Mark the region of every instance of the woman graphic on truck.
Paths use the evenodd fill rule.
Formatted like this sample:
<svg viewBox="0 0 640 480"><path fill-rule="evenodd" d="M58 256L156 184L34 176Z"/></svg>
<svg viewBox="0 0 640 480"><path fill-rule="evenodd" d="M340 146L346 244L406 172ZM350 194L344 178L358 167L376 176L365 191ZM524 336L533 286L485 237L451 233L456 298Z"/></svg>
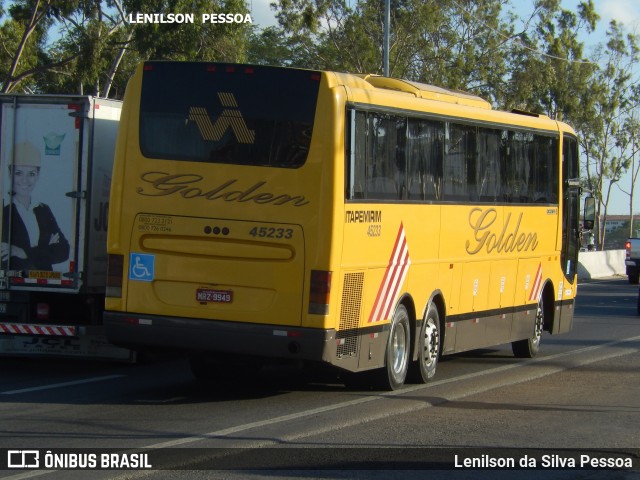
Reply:
<svg viewBox="0 0 640 480"><path fill-rule="evenodd" d="M49 205L33 200L32 193L40 176L41 160L41 153L31 142L22 142L15 145L13 163L9 165L9 172L12 178L12 203L3 207L2 228L2 241L0 245L0 254L3 267L15 270L52 270L54 264L66 261L69 257L70 247L68 242L59 227Z"/></svg>

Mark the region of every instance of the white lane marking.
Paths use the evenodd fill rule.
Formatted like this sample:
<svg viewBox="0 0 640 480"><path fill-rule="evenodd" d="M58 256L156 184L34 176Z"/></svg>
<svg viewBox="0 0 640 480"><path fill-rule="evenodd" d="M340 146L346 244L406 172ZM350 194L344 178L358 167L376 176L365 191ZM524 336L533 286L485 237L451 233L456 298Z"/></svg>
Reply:
<svg viewBox="0 0 640 480"><path fill-rule="evenodd" d="M57 388L78 385L114 379L117 378L123 377L126 375L107 375L109 376L95 377L89 378L81 380L65 382L41 386L22 389L0 392L0 394L5 395L12 395Z"/></svg>
<svg viewBox="0 0 640 480"><path fill-rule="evenodd" d="M139 451L156 448L168 448L223 436L251 429L306 417L351 406L405 394L409 392L485 376L573 355L578 355L599 350L612 346L619 345L640 340L640 336L612 341L611 342L524 361L491 369L442 380L423 385L410 386L394 392L389 392L379 395L361 398L349 401L261 421L253 422L208 433L140 447L131 447ZM547 372L540 372L526 378L505 382L501 385L488 385L483 388L477 388L460 395L453 395L448 401L454 400L511 384L520 383L540 378L569 369L637 352L637 348L632 347L600 357L590 357L585 360L567 367L555 366ZM19 480L32 478L56 472L56 470L41 470L23 473L3 478L7 480ZM433 405L421 402L423 409ZM388 416L389 412L384 415Z"/></svg>
<svg viewBox="0 0 640 480"><path fill-rule="evenodd" d="M260 427L268 426L332 411L400 395L404 395L410 392L433 387L477 378L531 365L537 363L542 363L573 355L578 355L603 349L612 346L640 340L640 336L612 341L604 344L586 347L580 349L532 359L477 372L425 384L406 387L396 391L361 398L291 414L249 423L211 432L145 446L139 448L168 448L193 443L204 440L221 437ZM520 383L556 373L577 366L573 365L569 367L556 367L548 372L518 380L510 383ZM603 360L603 358L591 358L579 364L581 365ZM638 349L624 350L623 355L635 352ZM613 357L620 356L621 352L615 352ZM470 394L480 393L475 389ZM490 388L498 388L494 386Z"/></svg>

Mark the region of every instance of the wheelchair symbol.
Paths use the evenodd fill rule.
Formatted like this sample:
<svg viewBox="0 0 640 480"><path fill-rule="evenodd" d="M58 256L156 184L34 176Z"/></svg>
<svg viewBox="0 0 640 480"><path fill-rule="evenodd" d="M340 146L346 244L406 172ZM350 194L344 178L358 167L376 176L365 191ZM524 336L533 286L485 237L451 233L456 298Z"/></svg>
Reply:
<svg viewBox="0 0 640 480"><path fill-rule="evenodd" d="M129 278L132 280L145 281L152 281L154 278L154 272L155 256L146 254L131 253Z"/></svg>

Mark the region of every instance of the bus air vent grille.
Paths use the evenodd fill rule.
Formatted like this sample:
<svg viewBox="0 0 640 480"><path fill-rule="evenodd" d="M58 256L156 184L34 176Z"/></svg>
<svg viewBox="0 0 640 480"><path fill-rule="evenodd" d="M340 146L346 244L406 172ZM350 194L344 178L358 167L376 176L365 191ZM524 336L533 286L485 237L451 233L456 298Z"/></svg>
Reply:
<svg viewBox="0 0 640 480"><path fill-rule="evenodd" d="M357 350L358 327L360 318L362 293L364 278L364 272L358 273L349 273L345 274L342 292L342 298L339 329L337 336L338 341L337 352L337 357L350 356L356 356Z"/></svg>

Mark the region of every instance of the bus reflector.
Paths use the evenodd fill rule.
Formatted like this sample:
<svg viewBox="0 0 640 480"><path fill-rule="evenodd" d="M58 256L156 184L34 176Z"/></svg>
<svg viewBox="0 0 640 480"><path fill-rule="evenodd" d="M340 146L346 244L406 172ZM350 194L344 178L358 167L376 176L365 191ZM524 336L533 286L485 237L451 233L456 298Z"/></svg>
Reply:
<svg viewBox="0 0 640 480"><path fill-rule="evenodd" d="M124 261L124 256L117 254L108 254L107 276L106 289L106 297L122 298L123 273Z"/></svg>
<svg viewBox="0 0 640 480"><path fill-rule="evenodd" d="M309 304L309 313L312 314L327 315L329 310L329 303L332 272L330 271L324 271L312 270L311 274Z"/></svg>

